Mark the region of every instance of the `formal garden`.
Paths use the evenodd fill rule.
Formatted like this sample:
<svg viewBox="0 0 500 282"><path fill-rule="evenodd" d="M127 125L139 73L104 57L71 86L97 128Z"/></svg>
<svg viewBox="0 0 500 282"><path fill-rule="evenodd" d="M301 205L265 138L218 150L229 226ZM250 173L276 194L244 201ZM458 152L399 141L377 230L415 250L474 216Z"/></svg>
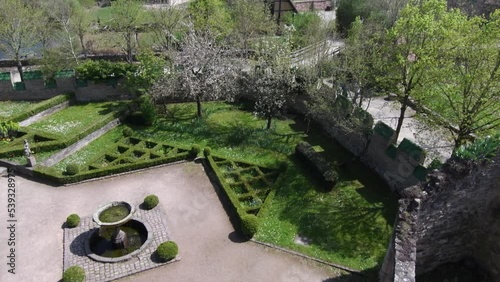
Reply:
<svg viewBox="0 0 500 282"><path fill-rule="evenodd" d="M162 116L152 125L148 126L126 123L112 129L86 146L50 167L34 166L35 176L58 183L67 183L183 160L205 158L207 163L213 170L225 192L229 209L233 211L239 228L240 221L258 221L258 228L244 231L257 240L300 252L307 255L362 271L375 267L382 260L391 232L396 209L396 199L384 182L340 146L320 133L319 128L307 128L301 117L296 116L275 120L271 129L265 129L266 122L249 111L249 103L207 102L204 106L204 119L196 118L196 103L169 104L166 114ZM27 136L38 162L42 162L53 154L102 125L106 121L121 114L126 102L106 102L100 103L73 104L18 131L26 134L2 146L4 159L24 164L25 159L17 141ZM335 187L325 187L294 153L296 145L304 141L309 142L313 148L334 164L339 177ZM14 102L0 102L7 105Z"/></svg>

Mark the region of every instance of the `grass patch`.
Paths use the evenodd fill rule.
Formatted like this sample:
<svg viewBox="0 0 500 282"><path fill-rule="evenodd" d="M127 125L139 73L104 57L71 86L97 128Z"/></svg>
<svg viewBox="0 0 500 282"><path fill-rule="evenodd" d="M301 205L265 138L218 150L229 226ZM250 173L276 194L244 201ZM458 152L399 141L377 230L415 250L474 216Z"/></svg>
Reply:
<svg viewBox="0 0 500 282"><path fill-rule="evenodd" d="M58 152L58 150L50 150L48 151L34 152L34 156L36 160L37 164L43 162L49 158L49 157ZM23 153L18 154L18 155L6 158L9 161L15 162L21 165L28 165L27 160Z"/></svg>
<svg viewBox="0 0 500 282"><path fill-rule="evenodd" d="M85 147L64 159L60 162L54 165L54 169L55 168L61 171L65 170L67 164L74 163L80 166L88 165L90 161L94 159L100 155L104 155L108 151L115 145L115 143L123 137L122 134L123 126L119 126L112 129L105 134L93 141Z"/></svg>
<svg viewBox="0 0 500 282"><path fill-rule="evenodd" d="M3 119L9 119L14 116L17 116L26 111L26 109L30 108L33 103L32 102L24 101L1 101L0 104L0 120Z"/></svg>
<svg viewBox="0 0 500 282"><path fill-rule="evenodd" d="M102 103L91 103L74 105L47 117L29 126L28 129L33 129L57 135L63 137L76 135L93 126L97 122L105 117L121 109L125 106L126 102L106 102Z"/></svg>

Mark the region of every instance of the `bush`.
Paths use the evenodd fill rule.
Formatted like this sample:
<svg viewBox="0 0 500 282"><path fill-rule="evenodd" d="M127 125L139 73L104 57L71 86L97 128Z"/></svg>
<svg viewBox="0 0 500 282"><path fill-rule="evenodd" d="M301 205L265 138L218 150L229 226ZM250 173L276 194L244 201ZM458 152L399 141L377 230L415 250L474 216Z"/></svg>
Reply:
<svg viewBox="0 0 500 282"><path fill-rule="evenodd" d="M151 125L156 121L157 115L156 109L152 99L151 95L144 95L140 97L140 110L142 113L145 125Z"/></svg>
<svg viewBox="0 0 500 282"><path fill-rule="evenodd" d="M159 259L164 262L170 261L176 257L178 253L178 248L177 244L173 241L168 241L161 243L158 247L156 251Z"/></svg>
<svg viewBox="0 0 500 282"><path fill-rule="evenodd" d="M194 158L198 156L198 155L201 151L201 150L200 146L196 145L193 145L190 151L190 156Z"/></svg>
<svg viewBox="0 0 500 282"><path fill-rule="evenodd" d="M441 168L443 164L438 158L434 158L428 166L428 169L431 170L437 169Z"/></svg>
<svg viewBox="0 0 500 282"><path fill-rule="evenodd" d="M478 139L473 143L460 146L453 154L453 156L459 158L459 159L476 161L491 160L495 157L497 152L500 147L500 134L496 134L495 136L488 136L482 139Z"/></svg>
<svg viewBox="0 0 500 282"><path fill-rule="evenodd" d="M124 137L129 137L133 135L133 130L129 127L125 127L122 132Z"/></svg>
<svg viewBox="0 0 500 282"><path fill-rule="evenodd" d="M62 281L65 282L81 282L85 281L85 272L83 268L79 266L71 266L73 267L70 267L63 273L63 277Z"/></svg>
<svg viewBox="0 0 500 282"><path fill-rule="evenodd" d="M80 217L76 214L72 214L68 216L66 220L66 223L69 228L73 228L79 225L80 221Z"/></svg>
<svg viewBox="0 0 500 282"><path fill-rule="evenodd" d="M203 151L205 157L207 157L211 155L211 148L209 147L205 147Z"/></svg>
<svg viewBox="0 0 500 282"><path fill-rule="evenodd" d="M125 119L127 123L138 125L147 125L147 122L144 117L142 112L140 111L136 111L126 117L126 119Z"/></svg>
<svg viewBox="0 0 500 282"><path fill-rule="evenodd" d="M145 197L144 200L143 204L144 208L148 210L152 209L157 206L159 202L159 198L155 195L153 194Z"/></svg>
<svg viewBox="0 0 500 282"><path fill-rule="evenodd" d="M256 215L249 214L244 216L241 219L241 229L242 233L250 238L251 238L257 233L259 224L259 221Z"/></svg>
<svg viewBox="0 0 500 282"><path fill-rule="evenodd" d="M75 70L77 74L77 78L83 80L101 81L105 80L109 78L116 78L123 77L129 72L135 72L137 66L123 62L114 62L103 60L86 60L76 67Z"/></svg>
<svg viewBox="0 0 500 282"><path fill-rule="evenodd" d="M65 174L68 175L75 175L79 173L79 167L78 165L74 163L71 163L66 165L66 169Z"/></svg>
<svg viewBox="0 0 500 282"><path fill-rule="evenodd" d="M338 174L333 165L329 163L326 159L322 157L320 153L316 152L310 144L306 142L301 142L296 147L295 153L298 159L305 164L306 167L310 168L313 173L322 180L327 189L327 190L331 190L336 184L338 180Z"/></svg>

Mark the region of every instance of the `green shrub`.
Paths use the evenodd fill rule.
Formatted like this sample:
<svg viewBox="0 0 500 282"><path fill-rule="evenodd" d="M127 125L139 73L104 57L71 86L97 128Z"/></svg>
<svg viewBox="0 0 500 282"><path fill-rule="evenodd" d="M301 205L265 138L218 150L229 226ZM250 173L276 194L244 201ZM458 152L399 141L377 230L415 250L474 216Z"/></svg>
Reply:
<svg viewBox="0 0 500 282"><path fill-rule="evenodd" d="M250 238L251 238L257 233L259 225L259 222L258 217L252 214L249 214L244 216L241 219L241 229L242 233Z"/></svg>
<svg viewBox="0 0 500 282"><path fill-rule="evenodd" d="M161 243L158 247L156 251L159 259L164 262L170 261L176 257L178 253L178 248L177 244L173 241L168 241Z"/></svg>
<svg viewBox="0 0 500 282"><path fill-rule="evenodd" d="M441 168L443 164L438 158L434 158L428 166L428 169L431 170L437 169Z"/></svg>
<svg viewBox="0 0 500 282"><path fill-rule="evenodd" d="M140 97L140 110L142 113L143 118L145 123L145 125L151 125L156 121L157 115L156 109L152 99L151 95L144 95Z"/></svg>
<svg viewBox="0 0 500 282"><path fill-rule="evenodd" d="M207 157L211 155L211 148L209 147L205 147L203 151L205 157Z"/></svg>
<svg viewBox="0 0 500 282"><path fill-rule="evenodd" d="M63 273L63 277L62 281L65 282L81 282L85 281L85 272L83 268L79 266L71 266Z"/></svg>
<svg viewBox="0 0 500 282"><path fill-rule="evenodd" d="M135 72L137 66L123 62L114 62L103 60L86 60L75 68L78 79L85 80L91 80L95 82L105 80L113 77L118 78L123 77L129 72Z"/></svg>
<svg viewBox="0 0 500 282"><path fill-rule="evenodd" d="M136 111L126 117L126 122L131 124L138 125L147 125L147 123L141 111Z"/></svg>
<svg viewBox="0 0 500 282"><path fill-rule="evenodd" d="M331 191L338 181L339 176L334 166L327 161L320 153L316 152L310 144L306 142L301 142L296 147L295 154L300 161L304 163L306 167L310 168L311 172L321 179L327 189Z"/></svg>
<svg viewBox="0 0 500 282"><path fill-rule="evenodd" d="M453 154L454 157L465 160L481 161L482 160L490 160L494 158L497 152L500 147L500 134L493 136L488 136L482 139L478 139L473 143L460 146Z"/></svg>
<svg viewBox="0 0 500 282"><path fill-rule="evenodd" d="M65 174L68 175L75 175L79 173L79 167L78 165L74 163L69 163L71 164L67 164L66 167Z"/></svg>
<svg viewBox="0 0 500 282"><path fill-rule="evenodd" d="M128 137L132 136L133 134L133 130L129 127L125 127L122 132L123 134L123 136Z"/></svg>
<svg viewBox="0 0 500 282"><path fill-rule="evenodd" d="M201 151L201 150L200 146L196 145L193 145L190 150L190 151L189 155L194 158L198 156L198 155Z"/></svg>
<svg viewBox="0 0 500 282"><path fill-rule="evenodd" d="M68 216L66 220L66 223L69 228L73 228L79 225L80 221L80 217L76 214L72 214Z"/></svg>
<svg viewBox="0 0 500 282"><path fill-rule="evenodd" d="M144 200L143 204L144 208L148 210L152 209L157 206L159 202L159 198L155 195L153 194L145 197Z"/></svg>

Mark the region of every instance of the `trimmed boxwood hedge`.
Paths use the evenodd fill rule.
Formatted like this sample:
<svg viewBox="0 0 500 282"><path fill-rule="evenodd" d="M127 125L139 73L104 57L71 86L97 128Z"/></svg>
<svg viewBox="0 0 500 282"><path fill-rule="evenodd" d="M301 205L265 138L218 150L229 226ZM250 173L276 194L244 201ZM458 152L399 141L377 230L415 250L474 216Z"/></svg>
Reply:
<svg viewBox="0 0 500 282"><path fill-rule="evenodd" d="M218 181L219 185L223 188L224 193L227 197L230 204L229 208L229 212L236 217L233 217L233 221L234 227L238 230L243 233L241 224L242 220L245 216L249 215L245 210L240 204L238 197L224 179L224 174L221 172L214 159L214 157L219 158L210 154L205 156ZM262 204L258 213L256 217L261 217L267 212L276 193L276 189L271 189L269 193ZM278 187L283 180L282 174L280 174L275 182L273 186ZM237 162L240 163L246 164L250 166L255 166L257 165L238 160Z"/></svg>
<svg viewBox="0 0 500 282"><path fill-rule="evenodd" d="M24 120L32 116L50 108L57 105L62 103L71 99L71 95L69 94L62 94L64 95L59 95L43 101L39 102L28 107L27 109L15 116L12 116L7 120L19 122Z"/></svg>
<svg viewBox="0 0 500 282"><path fill-rule="evenodd" d="M157 247L156 253L157 252L158 257L162 262L166 262L171 260L175 258L178 254L178 248L177 244L173 241L167 241L162 243Z"/></svg>
<svg viewBox="0 0 500 282"><path fill-rule="evenodd" d="M152 194L145 197L143 202L143 206L146 210L150 210L157 206L159 203L159 199L157 195Z"/></svg>
<svg viewBox="0 0 500 282"><path fill-rule="evenodd" d="M296 145L295 154L299 160L309 167L314 174L322 181L326 188L329 192L335 186L338 180L338 174L334 167L324 158L317 152L314 149L308 142L303 142Z"/></svg>
<svg viewBox="0 0 500 282"><path fill-rule="evenodd" d="M69 228L73 228L79 225L80 221L80 217L76 214L72 214L68 216L66 220L66 224Z"/></svg>
<svg viewBox="0 0 500 282"><path fill-rule="evenodd" d="M257 233L259 225L259 221L256 215L248 214L244 216L243 216L241 220L241 230L243 234L249 238L251 238Z"/></svg>
<svg viewBox="0 0 500 282"><path fill-rule="evenodd" d="M71 266L63 273L63 277L62 281L65 282L81 282L85 281L86 275L85 277L85 272L83 268L79 266Z"/></svg>
<svg viewBox="0 0 500 282"><path fill-rule="evenodd" d="M63 176L60 171L51 167L37 166L33 171L35 176L60 184L65 184L78 182L89 179L111 175L135 170L168 163L188 159L188 152L184 152L174 156L162 157L156 159L139 161L132 163L120 164L114 166L79 172L79 174L71 176Z"/></svg>

